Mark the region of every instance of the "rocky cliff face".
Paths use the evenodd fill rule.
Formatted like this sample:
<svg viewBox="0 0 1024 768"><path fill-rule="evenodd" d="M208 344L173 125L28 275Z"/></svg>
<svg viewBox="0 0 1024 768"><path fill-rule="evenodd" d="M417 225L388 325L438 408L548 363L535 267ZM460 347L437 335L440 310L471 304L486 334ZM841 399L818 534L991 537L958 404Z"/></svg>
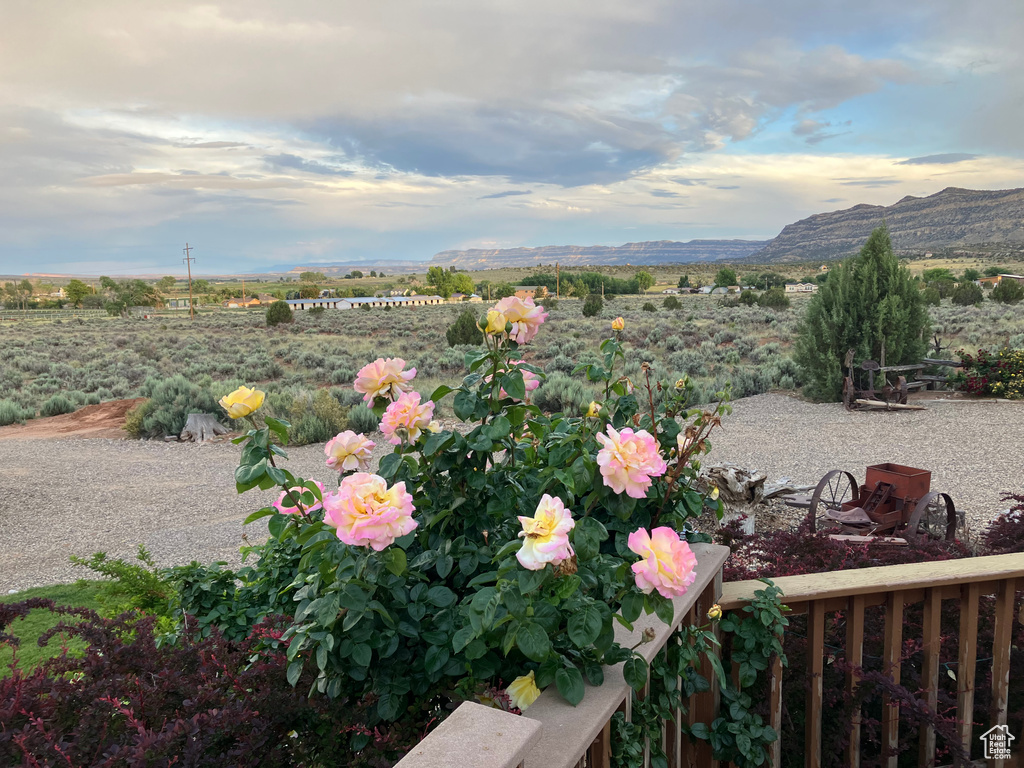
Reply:
<svg viewBox="0 0 1024 768"><path fill-rule="evenodd" d="M663 241L630 243L620 246L547 246L534 248L451 250L438 253L432 259L432 264L471 270L559 263L565 266L627 264L643 265L743 259L762 248L765 241L729 240L693 240L688 242Z"/></svg>
<svg viewBox="0 0 1024 768"><path fill-rule="evenodd" d="M951 187L923 199L909 196L890 206L857 205L849 209L815 215L785 227L780 234L749 259L758 262L782 262L835 259L858 251L874 228L884 223L888 225L895 250L902 252L933 251L972 245L1013 244L1024 247L1024 189L979 191Z"/></svg>

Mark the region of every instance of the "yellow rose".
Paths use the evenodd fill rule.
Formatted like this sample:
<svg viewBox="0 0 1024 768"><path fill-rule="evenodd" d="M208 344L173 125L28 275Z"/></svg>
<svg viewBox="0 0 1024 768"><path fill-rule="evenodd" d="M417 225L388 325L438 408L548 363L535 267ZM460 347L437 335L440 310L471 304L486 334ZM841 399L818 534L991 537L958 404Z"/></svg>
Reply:
<svg viewBox="0 0 1024 768"><path fill-rule="evenodd" d="M716 603L709 610L707 614L707 618L712 621L716 621L720 619L722 615L722 609L720 605Z"/></svg>
<svg viewBox="0 0 1024 768"><path fill-rule="evenodd" d="M505 332L507 321L505 315L498 311L491 309L487 315L487 325L485 331L489 334L500 334Z"/></svg>
<svg viewBox="0 0 1024 768"><path fill-rule="evenodd" d="M611 326L613 331L622 331L624 328L624 320L621 316L613 319Z"/></svg>
<svg viewBox="0 0 1024 768"><path fill-rule="evenodd" d="M592 401L589 406L586 417L591 418L595 418L599 416L601 410L601 406L595 401Z"/></svg>
<svg viewBox="0 0 1024 768"><path fill-rule="evenodd" d="M508 685L506 690L509 696L511 705L516 708L522 711L527 709L540 695L541 691L537 686L535 680L535 673L531 670L528 675L517 677L513 682Z"/></svg>
<svg viewBox="0 0 1024 768"><path fill-rule="evenodd" d="M720 493L718 486L712 486L708 495L711 500L714 501L718 500Z"/></svg>
<svg viewBox="0 0 1024 768"><path fill-rule="evenodd" d="M265 392L241 386L236 390L222 398L219 403L227 412L230 418L237 419L251 414L261 407L265 398Z"/></svg>

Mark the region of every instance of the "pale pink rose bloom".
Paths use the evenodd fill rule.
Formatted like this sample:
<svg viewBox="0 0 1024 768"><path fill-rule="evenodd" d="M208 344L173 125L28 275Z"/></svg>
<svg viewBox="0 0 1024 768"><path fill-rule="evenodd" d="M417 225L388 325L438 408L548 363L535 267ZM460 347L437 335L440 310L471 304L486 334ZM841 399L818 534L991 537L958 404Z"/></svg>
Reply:
<svg viewBox="0 0 1024 768"><path fill-rule="evenodd" d="M639 499L645 498L653 478L663 475L667 468L667 464L661 456L655 438L644 429L635 433L631 428L624 428L618 433L610 424L607 428L608 435L599 434L595 437L603 447L598 453L597 462L601 468L604 484L617 493L625 491L628 496Z"/></svg>
<svg viewBox="0 0 1024 768"><path fill-rule="evenodd" d="M553 498L545 493L537 506L534 517L518 516L524 530L518 536L525 539L517 555L517 559L523 567L532 570L544 569L546 563L556 564L572 556L574 552L569 542L568 534L576 526L570 512L559 498Z"/></svg>
<svg viewBox="0 0 1024 768"><path fill-rule="evenodd" d="M512 323L510 338L521 344L525 344L531 341L536 335L541 324L547 319L548 315L543 308L535 305L532 298L520 299L514 295L500 300L495 306L492 311L500 313L507 321Z"/></svg>
<svg viewBox="0 0 1024 768"><path fill-rule="evenodd" d="M524 382L526 393L526 401L529 402L531 393L540 386L541 380L539 376L530 371L525 370L521 370ZM498 395L502 398L510 397L503 387ZM520 365L526 361L521 360L510 361L510 365ZM485 383L490 383L493 377L489 374L483 378Z"/></svg>
<svg viewBox="0 0 1024 768"><path fill-rule="evenodd" d="M424 429L428 429L431 423L435 404L431 401L421 404L421 396L418 392L403 393L399 398L388 406L381 420L381 430L391 444L398 445L404 442L413 443L418 440Z"/></svg>
<svg viewBox="0 0 1024 768"><path fill-rule="evenodd" d="M376 397L384 397L394 401L403 392L409 392L412 388L411 382L416 374L416 369L412 368L407 371L403 370L406 363L402 358L379 358L373 362L366 365L359 371L353 385L355 391L364 393L364 401L372 406Z"/></svg>
<svg viewBox="0 0 1024 768"><path fill-rule="evenodd" d="M293 500L289 497L287 492L283 491L278 500L271 505L282 514L306 514L321 509L321 502L315 501L312 505L307 508L302 509L293 505ZM291 487L290 491L296 500L300 499L301 494L309 489L301 486ZM324 492L324 487L322 483L315 481L314 482L323 497Z"/></svg>
<svg viewBox="0 0 1024 768"><path fill-rule="evenodd" d="M405 482L397 483L389 488L382 477L360 471L343 479L337 491L324 496L325 523L337 529L337 536L344 543L353 546L368 546L379 552L391 545L395 539L413 531L418 525L412 516L414 509L412 496L406 492Z"/></svg>
<svg viewBox="0 0 1024 768"><path fill-rule="evenodd" d="M345 472L357 470L365 471L369 469L375 443L364 436L348 430L340 433L326 443L324 451L327 457L326 465L341 472Z"/></svg>
<svg viewBox="0 0 1024 768"><path fill-rule="evenodd" d="M688 587L695 581L697 560L689 545L671 527L663 526L654 529L650 534L644 529L639 529L630 534L627 541L629 550L641 556L641 560L631 566L637 587L646 594L655 589L666 598L678 597L686 593Z"/></svg>

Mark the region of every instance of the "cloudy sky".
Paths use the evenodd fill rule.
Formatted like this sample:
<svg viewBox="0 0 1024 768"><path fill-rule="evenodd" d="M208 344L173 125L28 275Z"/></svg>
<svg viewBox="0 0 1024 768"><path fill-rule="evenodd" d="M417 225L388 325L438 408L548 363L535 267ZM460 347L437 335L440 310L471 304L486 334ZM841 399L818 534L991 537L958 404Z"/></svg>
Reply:
<svg viewBox="0 0 1024 768"><path fill-rule="evenodd" d="M426 259L442 249L728 237L767 239L796 218L860 203L891 204L907 194L928 195L948 186L992 188L1024 187L1024 4L1018 0L859 0L856 4L816 0L302 0L193 3L180 0L3 0L0 4L0 272L175 273L186 241L195 245L198 271L260 271L274 265L375 258Z"/></svg>

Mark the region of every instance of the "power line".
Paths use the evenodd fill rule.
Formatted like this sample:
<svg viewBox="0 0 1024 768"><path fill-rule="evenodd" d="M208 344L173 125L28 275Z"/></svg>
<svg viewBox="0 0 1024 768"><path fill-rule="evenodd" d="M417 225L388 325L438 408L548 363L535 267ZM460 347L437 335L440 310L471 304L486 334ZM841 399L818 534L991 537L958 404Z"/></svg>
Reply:
<svg viewBox="0 0 1024 768"><path fill-rule="evenodd" d="M194 314L191 271L190 268L191 262L195 262L195 258L190 256L190 252L192 249L186 241L186 245L183 251L186 257L182 260L185 262L188 269L189 299L190 319L194 320Z"/></svg>

